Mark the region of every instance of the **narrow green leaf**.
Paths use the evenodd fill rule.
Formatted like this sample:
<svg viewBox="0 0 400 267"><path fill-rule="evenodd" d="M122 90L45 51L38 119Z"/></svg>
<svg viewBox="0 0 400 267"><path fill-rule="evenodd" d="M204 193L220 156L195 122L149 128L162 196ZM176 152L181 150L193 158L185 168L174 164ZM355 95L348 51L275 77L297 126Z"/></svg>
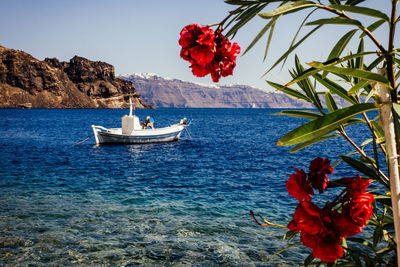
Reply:
<svg viewBox="0 0 400 267"><path fill-rule="evenodd" d="M303 264L305 265L303 266L307 266L311 264L314 259L312 252L309 256L308 255L306 259L305 259Z"/></svg>
<svg viewBox="0 0 400 267"><path fill-rule="evenodd" d="M336 130L339 125L344 123L353 117L360 113L372 110L378 109L377 105L373 103L362 103L347 107L325 115L319 118L306 123L284 135L283 137L278 140L277 145L280 146L288 146L297 144L309 141L329 133Z"/></svg>
<svg viewBox="0 0 400 267"><path fill-rule="evenodd" d="M318 6L320 5L311 1L301 0L300 0L293 3L283 4L285 5L280 6L273 11L271 12L260 13L259 16L265 19L268 19L275 16L282 15L298 11L302 9Z"/></svg>
<svg viewBox="0 0 400 267"><path fill-rule="evenodd" d="M293 117L308 119L315 119L321 117L321 115L313 112L311 111L290 110L283 110L278 113L274 113L269 115L281 115Z"/></svg>
<svg viewBox="0 0 400 267"><path fill-rule="evenodd" d="M313 85L310 80L309 77L307 77L297 84L306 94L312 101L313 105L322 113L324 113L324 111L320 100ZM297 73L302 73L304 72L304 68L301 64L299 59L296 54L295 59L295 66Z"/></svg>
<svg viewBox="0 0 400 267"><path fill-rule="evenodd" d="M321 77L323 76L317 73L312 76L320 83L328 89L333 94L335 94L339 96L343 99L350 103L355 104L357 103L356 99L348 95L348 93L343 87L329 79L325 77L326 78Z"/></svg>
<svg viewBox="0 0 400 267"><path fill-rule="evenodd" d="M379 124L379 123L375 121L371 121L371 126L372 124L373 129L377 136L377 140L376 141L378 144L386 142L385 141L384 131L383 129Z"/></svg>
<svg viewBox="0 0 400 267"><path fill-rule="evenodd" d="M371 32L371 33L381 26L381 25L385 23L385 20L379 20L373 23L369 26L368 25L367 30ZM366 36L366 33L364 32L358 37L361 38L362 38Z"/></svg>
<svg viewBox="0 0 400 267"><path fill-rule="evenodd" d="M276 24L276 22L279 17L279 16L277 17L275 17L271 20L273 20L273 23L271 27L270 33L269 33L266 45L266 47L263 60L265 61L265 60L267 56L270 45L272 40L272 36L273 36Z"/></svg>
<svg viewBox="0 0 400 267"><path fill-rule="evenodd" d="M348 91L348 95L358 94L358 91L363 88L370 84L371 82L372 81L361 80L356 84Z"/></svg>
<svg viewBox="0 0 400 267"><path fill-rule="evenodd" d="M390 196L389 196L378 195L374 196L376 201L384 205L390 206L392 205L391 198Z"/></svg>
<svg viewBox="0 0 400 267"><path fill-rule="evenodd" d="M332 66L338 64L339 64L352 58L355 58L361 56L367 55L376 54L376 52L365 52L361 54L352 55L348 56L338 59L327 61L323 63L326 66ZM314 68L309 68L295 78L290 82L285 85L285 86L289 86L302 80L314 74L319 72L321 70ZM377 64L384 59L383 57L379 57L379 61L378 59L372 63ZM339 76L343 78L341 74L332 73ZM345 96L346 94L347 96L347 90L346 92Z"/></svg>
<svg viewBox="0 0 400 267"><path fill-rule="evenodd" d="M383 230L382 225L377 225L375 228L373 235L373 248L376 248L377 244L381 241L383 235L383 231L381 230Z"/></svg>
<svg viewBox="0 0 400 267"><path fill-rule="evenodd" d="M389 17L384 13L378 10L377 10L370 8L357 6L347 5L330 5L330 7L331 7L338 10L365 15L382 19L388 22L390 21Z"/></svg>
<svg viewBox="0 0 400 267"><path fill-rule="evenodd" d="M312 145L323 141L329 139L339 137L341 137L341 135L327 135L325 136L324 136L314 139L313 140L302 143L294 147L288 152L293 153L300 151L300 150Z"/></svg>
<svg viewBox="0 0 400 267"><path fill-rule="evenodd" d="M242 13L242 15L237 19L239 20L228 32L225 36L228 37L233 34L234 34L243 26L249 21L257 15L267 4L262 4L264 5L258 5L250 8L246 11Z"/></svg>
<svg viewBox="0 0 400 267"><path fill-rule="evenodd" d="M384 56L380 56L377 58L365 68L366 70L370 71L376 67L378 65L384 60Z"/></svg>
<svg viewBox="0 0 400 267"><path fill-rule="evenodd" d="M336 44L329 55L327 60L332 60L330 59L338 58L351 39L358 30L359 29L354 29L356 30L352 30L345 34Z"/></svg>
<svg viewBox="0 0 400 267"><path fill-rule="evenodd" d="M365 87L366 92L368 92L369 89L369 92L364 101L364 103L370 102L368 101L372 98L375 99L375 94L374 89L373 91L371 85L367 85L369 86Z"/></svg>
<svg viewBox="0 0 400 267"><path fill-rule="evenodd" d="M300 40L295 44L288 49L273 65L267 72L262 75L264 76L270 71L283 60L290 54L302 43L310 36L321 27L323 26L321 25L320 25L316 27L307 34Z"/></svg>
<svg viewBox="0 0 400 267"><path fill-rule="evenodd" d="M393 108L397 115L400 117L400 104L394 103L393 104Z"/></svg>
<svg viewBox="0 0 400 267"><path fill-rule="evenodd" d="M328 112L333 112L338 109L338 108L332 96L329 92L325 92L325 98L327 109L330 111Z"/></svg>
<svg viewBox="0 0 400 267"><path fill-rule="evenodd" d="M361 22L357 20L349 19L341 17L332 17L334 18L325 19L321 19L310 22L305 25L319 25L336 24L353 25L358 26L362 26Z"/></svg>
<svg viewBox="0 0 400 267"><path fill-rule="evenodd" d="M235 5L251 5L259 3L258 1L245 1L229 0L225 0L224 2L228 4Z"/></svg>
<svg viewBox="0 0 400 267"><path fill-rule="evenodd" d="M304 19L300 25L295 35L294 36L290 45L290 47L292 47L296 40L298 35L299 35L301 29L302 29L306 22L313 13L317 10L319 9L317 8L316 8L310 12ZM282 69L283 67L284 66L287 59L286 57L282 65ZM265 58L264 59L265 61Z"/></svg>
<svg viewBox="0 0 400 267"><path fill-rule="evenodd" d="M359 172L364 174L365 175L370 178L372 178L375 180L380 180L380 178L379 176L374 169L371 168L367 165L353 158L341 155L339 155L342 160L344 161L353 168Z"/></svg>
<svg viewBox="0 0 400 267"><path fill-rule="evenodd" d="M288 87L284 87L284 86L273 82L267 81L268 84L278 90L293 98L304 100L311 103L312 102L310 98L294 89L292 89Z"/></svg>
<svg viewBox="0 0 400 267"><path fill-rule="evenodd" d="M246 49L243 54L244 56L259 40L271 27L275 22L276 20L276 18L274 18L270 20L256 36L250 44Z"/></svg>
<svg viewBox="0 0 400 267"><path fill-rule="evenodd" d="M358 57L357 56L356 61L355 68L362 69L363 69L364 65L364 57L362 56ZM364 51L364 41L365 40L361 39L358 47L357 54L362 54Z"/></svg>
<svg viewBox="0 0 400 267"><path fill-rule="evenodd" d="M356 5L365 1L366 0L348 0L346 3L346 5Z"/></svg>
<svg viewBox="0 0 400 267"><path fill-rule="evenodd" d="M360 78L366 80L379 83L384 85L391 89L390 82L384 76L365 70L346 68L342 67L330 66L323 65L322 63L318 62L313 62L308 64L311 65L309 66L319 69L338 74L347 75L354 77Z"/></svg>

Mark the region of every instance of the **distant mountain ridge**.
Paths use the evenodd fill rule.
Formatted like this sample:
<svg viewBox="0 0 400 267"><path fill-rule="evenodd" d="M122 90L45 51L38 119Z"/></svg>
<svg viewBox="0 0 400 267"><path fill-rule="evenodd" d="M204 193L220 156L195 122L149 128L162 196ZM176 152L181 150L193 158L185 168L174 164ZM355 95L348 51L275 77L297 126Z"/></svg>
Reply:
<svg viewBox="0 0 400 267"><path fill-rule="evenodd" d="M181 80L161 77L155 74L145 73L137 74L124 74L117 77L133 82L137 91L145 102L160 107L172 107L181 108L185 107L198 108L202 107L207 108L313 108L310 104L305 102L293 99L280 92L267 92L260 89L245 85L204 85Z"/></svg>

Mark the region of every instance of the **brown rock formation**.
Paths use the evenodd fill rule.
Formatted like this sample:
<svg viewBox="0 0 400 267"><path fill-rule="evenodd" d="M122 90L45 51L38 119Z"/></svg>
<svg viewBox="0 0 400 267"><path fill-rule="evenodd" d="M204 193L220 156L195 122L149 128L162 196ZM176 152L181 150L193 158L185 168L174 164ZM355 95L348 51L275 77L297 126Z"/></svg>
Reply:
<svg viewBox="0 0 400 267"><path fill-rule="evenodd" d="M0 46L0 107L5 108L13 108L21 106L27 103L31 103L33 108L127 108L130 95L137 108L152 108L152 106L143 102L140 96L137 92L132 82L115 78L114 68L112 65L102 62L94 62L84 58L76 56L68 62L61 62L55 58L47 58L43 61L38 60L25 52L11 49Z"/></svg>

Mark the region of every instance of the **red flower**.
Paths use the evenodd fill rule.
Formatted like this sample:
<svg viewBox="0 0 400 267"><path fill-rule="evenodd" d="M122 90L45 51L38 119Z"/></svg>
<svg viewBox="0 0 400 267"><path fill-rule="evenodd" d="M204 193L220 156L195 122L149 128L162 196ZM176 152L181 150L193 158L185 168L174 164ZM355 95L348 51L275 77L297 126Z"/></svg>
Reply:
<svg viewBox="0 0 400 267"><path fill-rule="evenodd" d="M310 162L308 178L310 180L312 187L319 190L319 193L321 193L327 189L327 183L329 180L327 176L327 174L332 174L333 170L333 168L331 167L328 159L323 159L319 157Z"/></svg>
<svg viewBox="0 0 400 267"><path fill-rule="evenodd" d="M203 66L195 64L194 62L190 67L192 70L193 75L194 75L198 77L203 77L210 73L209 72L207 68Z"/></svg>
<svg viewBox="0 0 400 267"><path fill-rule="evenodd" d="M315 248L313 250L313 256L322 260L322 261L329 262L335 262L338 258L343 256L343 249L341 245L340 244L341 240L341 236L338 241L336 238L338 236L332 236L335 238L331 239L328 235L324 238L317 237L317 244Z"/></svg>
<svg viewBox="0 0 400 267"><path fill-rule="evenodd" d="M345 237L355 235L362 232L363 227L355 224L349 217L349 216L337 213L334 217L334 222L338 229L341 236Z"/></svg>
<svg viewBox="0 0 400 267"><path fill-rule="evenodd" d="M191 24L184 27L181 32L180 35L179 43L182 47L180 54L181 58L190 62L191 64L192 73L196 76L201 77L211 74L213 82L218 82L221 76L233 75L233 70L236 65L236 58L240 52L240 46L236 43L231 44L228 39L223 36L220 31L215 32L207 26L201 26L198 24Z"/></svg>
<svg viewBox="0 0 400 267"><path fill-rule="evenodd" d="M182 30L180 34L179 44L184 48L188 48L193 47L199 44L202 45L208 45L212 47L214 46L213 39L214 41L214 34L213 30L206 26L203 26L203 27L198 24L191 24L186 26L182 29Z"/></svg>
<svg viewBox="0 0 400 267"><path fill-rule="evenodd" d="M342 181L343 183L347 184L347 185L351 191L351 193L357 193L355 192L361 193L365 193L370 183L370 180L363 180L361 176L359 175L358 174L356 178L343 178Z"/></svg>
<svg viewBox="0 0 400 267"><path fill-rule="evenodd" d="M290 195L294 197L300 202L304 199L310 202L311 198L311 197L314 193L312 189L310 184L306 178L306 174L302 168L299 172L299 170L295 168L296 172L296 173L292 174L286 183L286 187L289 194Z"/></svg>
<svg viewBox="0 0 400 267"><path fill-rule="evenodd" d="M353 222L357 225L362 226L364 227L371 216L373 212L372 202L374 201L374 197L372 194L366 193L361 193L353 196L352 200L349 204L344 206L343 209L343 213L349 216Z"/></svg>
<svg viewBox="0 0 400 267"><path fill-rule="evenodd" d="M204 66L210 63L214 58L214 54L212 50L209 46L203 45L198 45L191 48L190 49L190 56L194 61L197 64L201 66Z"/></svg>
<svg viewBox="0 0 400 267"><path fill-rule="evenodd" d="M329 262L334 262L339 257L343 256L343 249L340 245L342 238L332 218L332 213L321 209L317 206L310 202L305 201L300 203L297 207L292 220L288 225L289 230L300 231L300 239L302 244L312 249L314 257L319 258L324 261Z"/></svg>
<svg viewBox="0 0 400 267"><path fill-rule="evenodd" d="M299 203L297 207L293 216L293 221L292 225L295 224L297 231L303 231L309 234L313 235L318 234L323 226L323 222L321 218L321 209L314 204L308 201L304 201Z"/></svg>
<svg viewBox="0 0 400 267"><path fill-rule="evenodd" d="M326 262L335 262L338 258L343 256L343 249L340 245L341 237L336 235L331 236L329 235L312 235L302 232L300 238L300 240L304 246L306 246L312 249L314 257Z"/></svg>

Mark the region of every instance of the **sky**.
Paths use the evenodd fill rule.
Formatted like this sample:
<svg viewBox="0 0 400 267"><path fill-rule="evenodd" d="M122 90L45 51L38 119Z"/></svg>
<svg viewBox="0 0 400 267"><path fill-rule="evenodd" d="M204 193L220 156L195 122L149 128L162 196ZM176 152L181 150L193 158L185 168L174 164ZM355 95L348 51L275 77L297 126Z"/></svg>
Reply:
<svg viewBox="0 0 400 267"><path fill-rule="evenodd" d="M180 30L188 24L195 23L206 25L218 23L226 17L229 11L235 8L219 0L98 0L0 0L0 44L8 48L22 50L41 60L55 57L62 61L68 61L76 55L95 61L103 61L114 65L116 74L154 73L163 77L174 78L204 84L213 84L210 75L200 78L193 76L188 62L179 57L180 48L178 44ZM270 89L265 81L267 79L282 83L290 81L288 71L293 65L293 56L289 58L283 70L279 67L262 77L268 68L287 50L294 35L304 17L304 13L287 16L278 22L267 59L263 61L266 37L244 56L239 55L233 76L223 77L218 84L244 84L266 90ZM350 30L349 26L330 26L320 31L297 50L300 60L304 64L313 60L324 61L337 40L345 33ZM268 21L258 17L242 29L231 41L239 43L243 52L255 36ZM389 0L368 0L363 5L379 9L385 11L389 10ZM381 40L386 40L386 34L384 29L376 34ZM367 42L366 47L375 50L377 49ZM315 14L314 19L318 18L325 14ZM303 34L310 29L305 27ZM357 47L358 41L352 44Z"/></svg>

